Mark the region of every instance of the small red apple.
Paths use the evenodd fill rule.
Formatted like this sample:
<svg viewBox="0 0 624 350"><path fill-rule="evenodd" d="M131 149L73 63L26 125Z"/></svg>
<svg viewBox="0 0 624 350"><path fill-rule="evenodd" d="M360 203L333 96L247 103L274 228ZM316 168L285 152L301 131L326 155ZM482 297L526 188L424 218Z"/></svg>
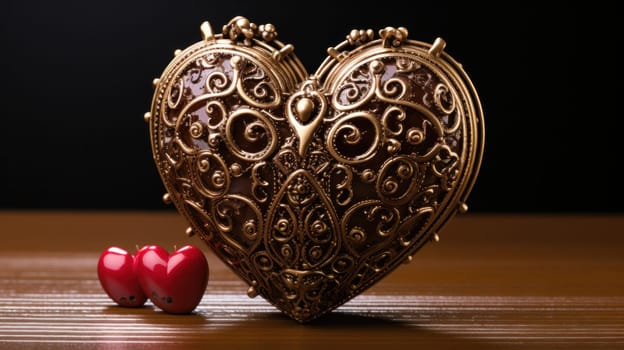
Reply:
<svg viewBox="0 0 624 350"><path fill-rule="evenodd" d="M103 252L99 258L97 271L99 280L103 289L111 299L121 306L128 307L138 307L143 306L147 299L140 286L135 271L135 266L134 257L126 251L117 247L110 247Z"/></svg>
<svg viewBox="0 0 624 350"><path fill-rule="evenodd" d="M208 264L204 254L199 248L189 245L183 247L170 254L160 246L152 245L141 248L136 254L135 261L138 279L143 291L156 306L168 313L181 314L192 312L200 302L207 286L209 274Z"/></svg>

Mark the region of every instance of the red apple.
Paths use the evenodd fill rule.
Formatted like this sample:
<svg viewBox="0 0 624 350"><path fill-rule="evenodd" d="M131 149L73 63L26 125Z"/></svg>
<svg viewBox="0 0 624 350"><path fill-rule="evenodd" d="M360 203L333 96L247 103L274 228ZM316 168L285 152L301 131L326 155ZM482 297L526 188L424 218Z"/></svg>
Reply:
<svg viewBox="0 0 624 350"><path fill-rule="evenodd" d="M140 286L135 271L134 257L126 251L117 247L110 247L103 252L99 258L97 272L102 287L111 299L121 306L128 307L138 307L143 306L147 299Z"/></svg>
<svg viewBox="0 0 624 350"><path fill-rule="evenodd" d="M202 251L195 246L187 245L170 254L160 246L152 245L141 248L136 255L135 262L139 283L143 291L156 306L168 313L181 314L192 312L200 302L207 286L209 274L208 263Z"/></svg>

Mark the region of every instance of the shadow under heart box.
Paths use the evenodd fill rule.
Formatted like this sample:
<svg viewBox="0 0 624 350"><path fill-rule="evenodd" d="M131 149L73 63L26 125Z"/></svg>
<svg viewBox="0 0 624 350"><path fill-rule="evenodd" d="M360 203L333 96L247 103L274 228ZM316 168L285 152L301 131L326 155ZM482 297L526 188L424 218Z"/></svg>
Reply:
<svg viewBox="0 0 624 350"><path fill-rule="evenodd" d="M308 322L344 304L392 272L430 240L437 240L437 234L454 214L467 211L466 201L478 174L484 146L484 120L477 92L460 64L444 52L445 42L438 38L432 45L408 39L408 29L385 27L376 34L371 30L351 30L344 42L327 50L328 56L315 73L308 75L291 46L278 41L276 28L271 24L257 25L242 17L235 17L216 35L208 22L201 24L202 40L177 53L159 78L154 80L155 90L150 112L144 114L149 127L154 160L167 192L163 199L173 203L189 224L187 235L197 234L227 266L249 285L248 296L259 295L298 322Z"/></svg>

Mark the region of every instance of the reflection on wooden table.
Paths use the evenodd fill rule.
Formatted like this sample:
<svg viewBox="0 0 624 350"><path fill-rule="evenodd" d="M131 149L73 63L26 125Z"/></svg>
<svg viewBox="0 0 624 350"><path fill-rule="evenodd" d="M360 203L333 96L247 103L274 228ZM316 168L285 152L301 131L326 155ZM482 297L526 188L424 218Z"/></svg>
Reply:
<svg viewBox="0 0 624 350"><path fill-rule="evenodd" d="M624 215L469 215L455 218L440 234L441 243L429 245L415 255L411 264L401 266L381 282L333 312L310 324L301 325L282 314L261 298L249 299L246 295L246 286L197 239L184 236L184 221L174 212L0 212L0 230L3 239L0 254L0 349L44 348L49 349L123 348L132 349L242 348L269 349L373 348L396 346L424 349L624 349ZM172 250L174 245L194 244L204 249L211 268L209 287L194 314L181 316L163 313L149 303L141 309L118 308L106 295L97 281L96 267L99 254L109 246L115 245L131 251L146 244L158 244Z"/></svg>

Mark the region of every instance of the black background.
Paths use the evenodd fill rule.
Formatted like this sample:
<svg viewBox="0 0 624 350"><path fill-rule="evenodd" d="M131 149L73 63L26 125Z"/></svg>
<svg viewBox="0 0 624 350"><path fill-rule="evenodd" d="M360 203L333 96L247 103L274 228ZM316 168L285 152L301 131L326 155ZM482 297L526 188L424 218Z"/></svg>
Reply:
<svg viewBox="0 0 624 350"><path fill-rule="evenodd" d="M351 28L408 27L411 39L432 42L438 35L447 41L446 51L462 62L480 94L486 118L486 149L480 175L468 203L475 212L616 212L624 210L618 165L620 160L617 100L606 95L597 99L587 97L610 89L597 80L609 72L602 64L586 63L597 54L617 62L617 55L586 32L586 21L591 11L564 3L497 2L483 7L470 3L382 1L370 6L362 2L308 1L288 2L266 1L39 1L3 1L0 5L0 121L0 208L117 209L165 209L160 199L164 189L152 159L147 126L142 115L151 107L152 79L159 76L175 50L200 40L199 23L208 19L216 30L237 14L245 16L257 24L271 22L277 27L280 41L294 44L296 53L311 73L325 57L325 49L343 40ZM605 20L603 30L614 30L617 24Z"/></svg>

